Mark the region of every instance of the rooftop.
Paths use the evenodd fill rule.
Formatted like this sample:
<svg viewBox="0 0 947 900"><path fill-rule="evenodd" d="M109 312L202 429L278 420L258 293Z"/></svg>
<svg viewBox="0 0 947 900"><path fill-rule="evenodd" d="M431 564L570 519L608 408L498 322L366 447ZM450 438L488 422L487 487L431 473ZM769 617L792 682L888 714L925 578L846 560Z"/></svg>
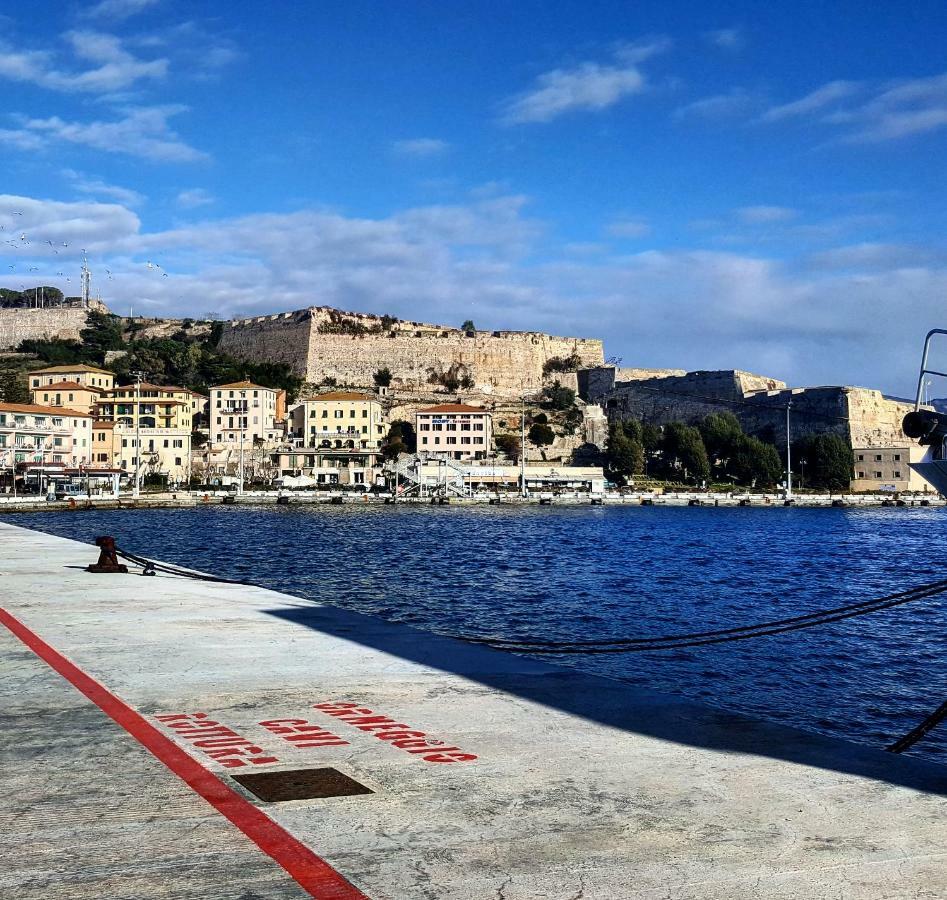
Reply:
<svg viewBox="0 0 947 900"><path fill-rule="evenodd" d="M242 381L220 385L211 386L211 390L251 389L264 390L275 392L278 392L273 388L269 388L253 383L247 379Z"/></svg>
<svg viewBox="0 0 947 900"><path fill-rule="evenodd" d="M327 401L369 401L378 400L374 396L367 394L358 392L338 391L334 391L319 395L306 402Z"/></svg>
<svg viewBox="0 0 947 900"><path fill-rule="evenodd" d="M42 385L38 388L33 389L46 391L53 390L74 390L95 392L101 394L105 392L103 389L95 386L86 385L70 381L62 381L46 385Z"/></svg>
<svg viewBox="0 0 947 900"><path fill-rule="evenodd" d="M20 404L0 402L0 412L22 413L55 416L62 416L64 415L78 417L90 418L91 414L64 407L51 407L32 404Z"/></svg>
<svg viewBox="0 0 947 900"><path fill-rule="evenodd" d="M418 413L426 414L427 413L489 413L485 408L461 404L456 404L446 403L419 410Z"/></svg>
<svg viewBox="0 0 947 900"><path fill-rule="evenodd" d="M113 372L97 367L84 364L74 364L72 365L59 365L31 371L27 374L32 375L82 372L99 373L115 377Z"/></svg>

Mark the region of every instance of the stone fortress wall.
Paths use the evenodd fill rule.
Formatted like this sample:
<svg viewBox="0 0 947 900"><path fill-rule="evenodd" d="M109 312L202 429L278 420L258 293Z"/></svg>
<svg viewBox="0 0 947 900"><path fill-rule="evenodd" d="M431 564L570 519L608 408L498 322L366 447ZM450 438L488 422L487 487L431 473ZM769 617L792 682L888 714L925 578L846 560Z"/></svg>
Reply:
<svg viewBox="0 0 947 900"><path fill-rule="evenodd" d="M74 340L79 340L79 333L85 325L88 310L80 306L73 307L34 309L0 309L0 350L13 350L24 340L33 339L37 340L58 338Z"/></svg>
<svg viewBox="0 0 947 900"><path fill-rule="evenodd" d="M854 448L904 447L913 443L903 433L900 422L914 404L885 396L878 390L847 386L823 386L791 389L782 381L737 370L703 371L660 376L649 371L641 377L627 377L639 370L620 370L608 366L579 372L579 382L584 399L603 405L610 419L637 418L659 425L673 421L696 422L712 412L728 410L736 415L747 433L763 435L781 446L786 440L786 408L791 399L790 427L793 439L812 434L835 433L845 437Z"/></svg>
<svg viewBox="0 0 947 900"><path fill-rule="evenodd" d="M317 384L330 377L340 385L372 388L374 371L387 367L393 375L392 391L430 390L431 376L450 372L473 379L477 393L513 396L538 390L546 380L543 366L552 358L578 356L581 367L600 366L604 358L602 342L596 339L558 337L536 332L487 331L467 332L441 325L388 319L368 314L343 313L324 306L310 309L234 321L225 326L219 347L234 356L255 360L267 359L286 362L310 383Z"/></svg>

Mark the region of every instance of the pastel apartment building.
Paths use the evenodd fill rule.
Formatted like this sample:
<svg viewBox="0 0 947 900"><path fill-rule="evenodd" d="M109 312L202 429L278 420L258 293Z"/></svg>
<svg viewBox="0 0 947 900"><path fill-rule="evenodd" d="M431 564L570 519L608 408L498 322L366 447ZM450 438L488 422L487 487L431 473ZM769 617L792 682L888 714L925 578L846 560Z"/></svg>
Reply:
<svg viewBox="0 0 947 900"><path fill-rule="evenodd" d="M483 408L461 404L442 404L420 410L415 415L418 452L430 456L458 460L487 459L492 443L492 415Z"/></svg>

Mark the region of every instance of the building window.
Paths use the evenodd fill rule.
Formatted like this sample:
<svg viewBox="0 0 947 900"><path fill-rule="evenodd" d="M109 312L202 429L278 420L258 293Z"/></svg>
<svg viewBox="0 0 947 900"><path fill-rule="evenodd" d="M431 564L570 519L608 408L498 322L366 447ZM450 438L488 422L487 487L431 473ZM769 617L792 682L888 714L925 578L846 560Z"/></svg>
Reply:
<svg viewBox="0 0 947 900"><path fill-rule="evenodd" d="M427 436L423 436L422 439L422 444L426 445L428 442L428 438Z"/></svg>
<svg viewBox="0 0 947 900"><path fill-rule="evenodd" d="M856 477L859 479L864 479L866 474L862 471L858 471L857 473L856 471Z"/></svg>
<svg viewBox="0 0 947 900"><path fill-rule="evenodd" d="M452 436L447 436L446 439L446 443L449 445L454 445L458 442L457 441L456 437Z"/></svg>
<svg viewBox="0 0 947 900"><path fill-rule="evenodd" d="M859 461L864 461L864 454L858 454L857 459Z"/></svg>
<svg viewBox="0 0 947 900"><path fill-rule="evenodd" d="M882 461L882 457L883 458L881 454L876 454L875 457L875 461L879 461L878 462Z"/></svg>
<svg viewBox="0 0 947 900"><path fill-rule="evenodd" d="M877 470L874 474L875 479L879 479L883 478L883 473Z"/></svg>
<svg viewBox="0 0 947 900"><path fill-rule="evenodd" d="M896 461L901 461L901 454L894 454L893 456L893 460Z"/></svg>

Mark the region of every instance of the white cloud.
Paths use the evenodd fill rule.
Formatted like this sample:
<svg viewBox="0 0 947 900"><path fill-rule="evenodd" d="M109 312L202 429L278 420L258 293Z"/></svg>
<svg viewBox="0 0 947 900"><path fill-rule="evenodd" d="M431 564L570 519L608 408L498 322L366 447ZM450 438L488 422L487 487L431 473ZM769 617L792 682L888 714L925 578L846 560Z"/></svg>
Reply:
<svg viewBox="0 0 947 900"><path fill-rule="evenodd" d="M449 143L443 140L431 138L417 138L393 141L392 146L393 151L398 155L417 158L425 158L440 155L446 152L450 147Z"/></svg>
<svg viewBox="0 0 947 900"><path fill-rule="evenodd" d="M792 102L772 107L762 114L761 120L771 122L807 115L822 110L827 106L850 97L862 88L860 83L852 81L836 80L822 86L801 98Z"/></svg>
<svg viewBox="0 0 947 900"><path fill-rule="evenodd" d="M743 48L745 44L745 36L741 28L735 27L716 29L704 33L703 38L715 47L730 51L737 51Z"/></svg>
<svg viewBox="0 0 947 900"><path fill-rule="evenodd" d="M649 223L642 218L622 218L614 221L607 225L605 230L607 234L613 237L635 239L643 237L649 234L651 230Z"/></svg>
<svg viewBox="0 0 947 900"><path fill-rule="evenodd" d="M119 153L160 162L191 162L207 159L206 154L188 145L168 125L169 118L187 110L186 106L166 105L167 106L131 107L126 109L124 118L111 121L69 122L55 116L44 119L26 119L17 130L0 130L0 141L22 149L41 149L54 142L72 143L114 153Z"/></svg>
<svg viewBox="0 0 947 900"><path fill-rule="evenodd" d="M615 53L616 63L607 65L591 62L583 63L570 69L556 69L539 76L533 88L510 99L504 104L500 122L510 125L547 122L567 113L577 111L600 111L612 106L628 96L642 92L647 84L639 68L641 62L667 49L669 42L664 38L645 43L621 45Z"/></svg>
<svg viewBox="0 0 947 900"><path fill-rule="evenodd" d="M934 130L947 125L947 72L936 76L899 81L887 87L861 107L837 113L828 120L833 123L852 124L856 128L845 139L852 142L876 142L898 139Z"/></svg>
<svg viewBox="0 0 947 900"><path fill-rule="evenodd" d="M177 196L175 201L178 207L185 209L192 209L213 204L216 198L206 190L202 188L196 188L181 191Z"/></svg>
<svg viewBox="0 0 947 900"><path fill-rule="evenodd" d="M92 30L70 31L63 36L76 59L95 64L92 68L74 71L66 71L56 66L53 55L50 51L20 50L0 41L0 77L17 82L31 83L50 90L71 93L106 93L127 88L144 79L159 80L167 76L168 59L142 60L128 52L117 37Z"/></svg>
<svg viewBox="0 0 947 900"><path fill-rule="evenodd" d="M721 120L748 115L761 104L759 98L742 88L736 87L726 93L711 96L690 103L680 107L673 113L676 119L699 118L711 120Z"/></svg>
<svg viewBox="0 0 947 900"><path fill-rule="evenodd" d="M947 72L932 76L899 80L875 87L873 95L863 102L846 105L842 101L852 100L856 94L868 92L869 88L865 83L849 81L832 81L796 101L769 109L761 117L761 121L772 122L797 117L818 115L823 123L845 128L839 139L847 143L875 143L901 139L947 127Z"/></svg>
<svg viewBox="0 0 947 900"><path fill-rule="evenodd" d="M83 16L89 18L105 18L115 20L122 20L138 13L157 4L161 0L101 0L82 12Z"/></svg>
<svg viewBox="0 0 947 900"><path fill-rule="evenodd" d="M90 177L71 169L64 169L61 174L68 180L73 188L81 193L97 197L106 197L126 206L139 206L146 200L142 194L128 188L110 184L98 178Z"/></svg>
<svg viewBox="0 0 947 900"><path fill-rule="evenodd" d="M0 195L0 224L29 234L29 248L0 244L0 284L19 288L28 264L41 266L34 283L61 284L71 272L73 292L78 281L79 247L87 248L98 287L115 310L148 308L155 314L195 315L214 309L225 315L251 315L321 304L453 324L469 317L485 328L540 329L556 333L605 337L607 353L622 355L628 364L696 368L746 368L798 383L860 383L905 393L915 375L919 323L939 322L947 286L947 253L927 249L869 245L837 248L833 255L782 260L744 254L686 250L609 255L605 247L550 244L545 224L529 218L524 197L491 197L455 206L419 207L374 220L312 210L221 219L143 234L137 215L115 203L74 203ZM54 255L46 240L69 242L69 251ZM160 263L162 270L148 270L146 260Z"/></svg>
<svg viewBox="0 0 947 900"><path fill-rule="evenodd" d="M797 217L797 211L788 207L780 206L757 205L739 208L735 211L737 216L743 223L752 225L782 223Z"/></svg>

